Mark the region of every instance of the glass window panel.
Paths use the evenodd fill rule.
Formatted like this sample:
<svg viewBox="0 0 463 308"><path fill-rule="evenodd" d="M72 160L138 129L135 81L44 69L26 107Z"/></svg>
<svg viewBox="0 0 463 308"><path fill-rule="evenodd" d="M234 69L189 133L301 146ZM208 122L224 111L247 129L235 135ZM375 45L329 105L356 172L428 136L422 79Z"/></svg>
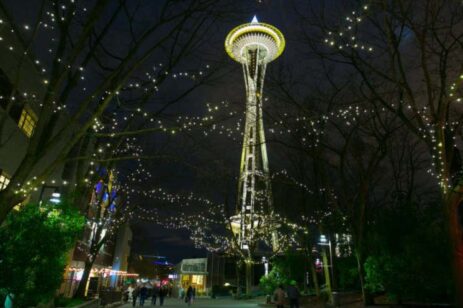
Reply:
<svg viewBox="0 0 463 308"><path fill-rule="evenodd" d="M35 115L31 109L27 107L24 107L22 111L18 125L26 135L26 136L31 137L35 128L36 124L36 119L37 119Z"/></svg>

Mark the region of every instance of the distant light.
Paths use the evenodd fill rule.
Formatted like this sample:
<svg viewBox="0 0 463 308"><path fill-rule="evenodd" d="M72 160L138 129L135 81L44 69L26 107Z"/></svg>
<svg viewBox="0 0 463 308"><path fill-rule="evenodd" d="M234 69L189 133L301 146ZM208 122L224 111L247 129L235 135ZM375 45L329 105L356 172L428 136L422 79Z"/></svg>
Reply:
<svg viewBox="0 0 463 308"><path fill-rule="evenodd" d="M53 203L57 204L61 202L61 198L60 200L61 194L58 192L53 192L52 195L52 199L51 197L49 201Z"/></svg>
<svg viewBox="0 0 463 308"><path fill-rule="evenodd" d="M223 284L225 285L223 286L227 287L231 285L231 284L227 282Z"/></svg>

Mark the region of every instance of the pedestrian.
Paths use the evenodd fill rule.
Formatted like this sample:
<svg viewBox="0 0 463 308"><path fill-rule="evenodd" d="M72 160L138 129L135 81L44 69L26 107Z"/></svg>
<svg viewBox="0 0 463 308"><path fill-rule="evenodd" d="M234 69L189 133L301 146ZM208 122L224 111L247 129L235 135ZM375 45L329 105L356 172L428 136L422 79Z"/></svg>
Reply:
<svg viewBox="0 0 463 308"><path fill-rule="evenodd" d="M159 286L156 284L153 288L152 301L152 305L156 305L157 298L159 295Z"/></svg>
<svg viewBox="0 0 463 308"><path fill-rule="evenodd" d="M132 292L132 306L135 307L136 305L137 298L139 294L140 288L139 290L139 286L135 286L134 290Z"/></svg>
<svg viewBox="0 0 463 308"><path fill-rule="evenodd" d="M192 289L192 299L194 302L196 295L196 289L194 286Z"/></svg>
<svg viewBox="0 0 463 308"><path fill-rule="evenodd" d="M192 286L189 286L186 292L185 301L188 305L189 306L191 306L193 297L193 290Z"/></svg>
<svg viewBox="0 0 463 308"><path fill-rule="evenodd" d="M129 298L129 293L128 288L124 290L123 293L123 302L126 303L128 302Z"/></svg>
<svg viewBox="0 0 463 308"><path fill-rule="evenodd" d="M299 301L300 293L298 287L297 289L297 285L296 281L292 280L287 288L287 295L289 299L290 303L290 308L299 308Z"/></svg>
<svg viewBox="0 0 463 308"><path fill-rule="evenodd" d="M165 296L167 295L167 290L165 286L164 286L160 288L159 293L160 302L160 306L163 306Z"/></svg>
<svg viewBox="0 0 463 308"><path fill-rule="evenodd" d="M141 288L139 293L140 299L140 306L144 306L144 303L146 299L148 290L145 284L143 284Z"/></svg>
<svg viewBox="0 0 463 308"><path fill-rule="evenodd" d="M14 296L14 295L10 293L9 292L6 296L5 300L4 305L5 308L13 308L14 306L13 302Z"/></svg>
<svg viewBox="0 0 463 308"><path fill-rule="evenodd" d="M127 290L128 294L128 300L132 300L133 296L133 292L135 288L134 288L133 284L130 284Z"/></svg>
<svg viewBox="0 0 463 308"><path fill-rule="evenodd" d="M284 303L286 294L285 293L283 285L280 284L275 290L273 295L275 303L277 308L284 308Z"/></svg>

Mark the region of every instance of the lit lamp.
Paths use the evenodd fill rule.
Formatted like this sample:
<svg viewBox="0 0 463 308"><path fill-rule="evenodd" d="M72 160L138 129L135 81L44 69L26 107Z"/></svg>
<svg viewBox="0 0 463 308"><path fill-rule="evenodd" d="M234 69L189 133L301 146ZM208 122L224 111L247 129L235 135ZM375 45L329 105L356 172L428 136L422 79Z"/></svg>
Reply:
<svg viewBox="0 0 463 308"><path fill-rule="evenodd" d="M52 197L49 201L55 204L57 204L61 202L60 196L61 196L59 192L54 192L53 194L52 192Z"/></svg>
<svg viewBox="0 0 463 308"><path fill-rule="evenodd" d="M51 198L47 200L52 203L57 204L61 202L61 198L60 200L61 195L59 192L59 186L51 185L42 185L42 186L39 197L39 204L42 204L43 200L47 197L44 197L47 195L46 190L50 191L51 189L52 191Z"/></svg>
<svg viewBox="0 0 463 308"><path fill-rule="evenodd" d="M268 260L264 255L262 258L263 265L264 263L265 276L268 276L269 264Z"/></svg>

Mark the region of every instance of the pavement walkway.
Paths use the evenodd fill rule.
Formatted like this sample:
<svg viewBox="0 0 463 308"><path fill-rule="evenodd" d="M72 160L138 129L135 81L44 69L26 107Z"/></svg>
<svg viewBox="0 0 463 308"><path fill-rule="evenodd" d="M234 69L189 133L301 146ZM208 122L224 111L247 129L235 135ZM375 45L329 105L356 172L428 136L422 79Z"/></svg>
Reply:
<svg viewBox="0 0 463 308"><path fill-rule="evenodd" d="M258 303L263 303L265 299L260 298L249 300L235 300L231 298L220 298L216 299L202 298L197 298L191 306L192 307L203 308L201 307L214 308L232 308L234 307L238 308L242 308L259 307ZM175 308L184 308L188 307L186 303L182 300L175 298L166 298L162 307ZM154 307L150 301L146 301L144 307ZM121 306L127 308L133 307L131 303ZM156 307L160 307L158 302ZM139 307L138 302L136 307Z"/></svg>
<svg viewBox="0 0 463 308"><path fill-rule="evenodd" d="M230 297L225 298L219 298L215 299L205 298L197 298L191 306L193 308L245 308L257 307L262 308L275 308L276 306L272 304L265 305L265 297L260 297L247 300L236 300ZM353 296L344 298L340 307L347 308L362 308L364 307L363 303L359 300L355 294ZM174 308L188 308L187 304L182 300L175 298L166 298L163 307ZM299 308L321 308L330 307L321 302L314 299L307 304L301 304ZM146 300L144 307L156 307L151 304L151 297L147 302ZM132 303L129 303L121 307L130 308L132 307ZM398 307L396 306L389 306L385 305L381 307ZM156 306L159 307L159 301ZM137 307L140 307L137 302ZM287 304L285 307L289 307Z"/></svg>

